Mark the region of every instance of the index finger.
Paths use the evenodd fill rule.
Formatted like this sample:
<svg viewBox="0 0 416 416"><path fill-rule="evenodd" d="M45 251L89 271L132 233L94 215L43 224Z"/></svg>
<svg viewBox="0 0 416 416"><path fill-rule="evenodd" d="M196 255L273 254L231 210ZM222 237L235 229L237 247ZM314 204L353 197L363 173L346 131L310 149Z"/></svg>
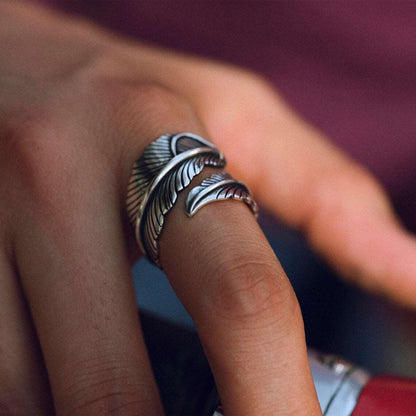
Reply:
<svg viewBox="0 0 416 416"><path fill-rule="evenodd" d="M278 261L249 209L243 204L233 201L224 201L204 207L192 219L186 216L184 207L186 195L185 190L169 215L160 242L162 264L175 291L192 316L213 371L222 402L227 416L260 414L264 415L291 414L312 416L321 414L315 392L307 358L302 318L298 303L288 280Z"/></svg>

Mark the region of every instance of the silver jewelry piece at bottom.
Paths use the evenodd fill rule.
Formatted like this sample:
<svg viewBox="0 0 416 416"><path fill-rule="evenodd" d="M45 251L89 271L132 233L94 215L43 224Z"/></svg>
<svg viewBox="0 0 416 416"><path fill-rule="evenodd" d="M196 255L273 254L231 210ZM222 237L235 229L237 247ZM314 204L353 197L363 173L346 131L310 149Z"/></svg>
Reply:
<svg viewBox="0 0 416 416"><path fill-rule="evenodd" d="M357 404L361 392L372 376L365 370L355 366L336 356L317 353L314 350L308 349L308 357L313 379L323 416L351 416ZM226 416L222 407L220 405L212 416Z"/></svg>
<svg viewBox="0 0 416 416"><path fill-rule="evenodd" d="M189 193L186 202L186 212L188 216L192 216L202 207L211 202L228 199L236 199L245 202L250 208L255 216L258 217L258 207L245 184L236 180L226 172L216 173L203 180L201 184L193 188Z"/></svg>

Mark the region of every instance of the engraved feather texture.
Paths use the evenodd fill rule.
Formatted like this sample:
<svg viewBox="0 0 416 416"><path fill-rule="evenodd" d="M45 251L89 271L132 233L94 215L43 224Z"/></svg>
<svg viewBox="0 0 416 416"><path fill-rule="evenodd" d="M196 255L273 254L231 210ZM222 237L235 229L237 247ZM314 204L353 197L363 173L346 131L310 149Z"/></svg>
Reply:
<svg viewBox="0 0 416 416"><path fill-rule="evenodd" d="M249 206L255 216L258 214L258 207L256 203L253 199L246 185L241 182L236 180L226 172L215 173L202 181L202 183L191 190L188 195L186 203L186 212L188 216L192 216L202 207L211 202L228 199L234 199L241 200Z"/></svg>
<svg viewBox="0 0 416 416"><path fill-rule="evenodd" d="M143 210L138 212L138 220L136 224L136 235L142 242L144 251L147 253L149 258L157 264L159 256L158 239L162 230L166 215L173 206L177 199L178 193L188 186L194 177L202 171L205 166L219 167L220 168L225 166L225 160L221 153L212 149L205 147L184 151L182 159L176 158L171 161L171 167L166 166L164 172L160 172L159 179L155 181L149 192L145 195L141 206Z"/></svg>
<svg viewBox="0 0 416 416"><path fill-rule="evenodd" d="M126 201L128 214L130 220L133 224L139 213L141 204L146 193L153 181L162 170L174 157L191 150L203 147L212 149L223 159L223 155L211 143L200 137L191 133L182 133L174 135L166 134L160 137L145 148L143 154L136 162L133 167L132 174L129 182Z"/></svg>

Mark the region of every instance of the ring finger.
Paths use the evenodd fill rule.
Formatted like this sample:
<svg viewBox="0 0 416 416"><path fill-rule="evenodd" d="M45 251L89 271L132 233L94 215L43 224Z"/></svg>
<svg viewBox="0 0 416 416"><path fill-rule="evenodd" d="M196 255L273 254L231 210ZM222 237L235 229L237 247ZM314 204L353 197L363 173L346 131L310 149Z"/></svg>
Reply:
<svg viewBox="0 0 416 416"><path fill-rule="evenodd" d="M162 264L176 292L192 316L211 365L226 415L250 415L259 413L264 415L291 414L310 416L320 414L308 365L302 320L299 306L287 278L253 216L244 204L228 201L208 205L190 219L183 212L185 193L180 199L167 222L161 241Z"/></svg>
<svg viewBox="0 0 416 416"><path fill-rule="evenodd" d="M183 163L177 168L178 176L165 170L153 183L160 183L149 191L146 208L139 212L138 233L151 258L159 250L152 245L152 236L158 234L157 226L164 223L160 236L159 260L177 294L193 318L213 371L226 414L243 416L257 413L274 415L278 414L317 415L321 414L308 364L302 319L298 303L287 278L273 252L251 213L244 204L228 201L208 205L189 218L185 215L185 200L189 192L205 178L212 175L212 168L205 168L179 195L170 213L161 215L169 205L173 187L185 183L186 172L194 171ZM177 119L169 119L172 126L164 131L191 131L197 134L204 134L195 117L185 118L182 125ZM152 167L160 160L161 155L152 149L143 159L145 166L137 165L147 171L146 164ZM160 130L155 128L153 137L160 136Z"/></svg>

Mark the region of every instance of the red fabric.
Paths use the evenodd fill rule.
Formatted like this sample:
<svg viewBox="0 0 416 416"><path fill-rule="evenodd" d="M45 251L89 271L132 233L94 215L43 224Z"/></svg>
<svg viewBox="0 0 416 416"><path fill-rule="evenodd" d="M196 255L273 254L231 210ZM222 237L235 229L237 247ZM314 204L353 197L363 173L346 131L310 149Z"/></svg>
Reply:
<svg viewBox="0 0 416 416"><path fill-rule="evenodd" d="M357 405L351 416L416 416L416 380L398 377L388 376L380 376L372 379L364 388L361 394Z"/></svg>
<svg viewBox="0 0 416 416"><path fill-rule="evenodd" d="M337 144L372 170L386 186L400 214L409 227L416 230L416 2L388 1L357 2L234 0L105 0L39 0L86 16L119 32L168 47L217 58L248 67L266 75L297 109L308 119L324 131Z"/></svg>

